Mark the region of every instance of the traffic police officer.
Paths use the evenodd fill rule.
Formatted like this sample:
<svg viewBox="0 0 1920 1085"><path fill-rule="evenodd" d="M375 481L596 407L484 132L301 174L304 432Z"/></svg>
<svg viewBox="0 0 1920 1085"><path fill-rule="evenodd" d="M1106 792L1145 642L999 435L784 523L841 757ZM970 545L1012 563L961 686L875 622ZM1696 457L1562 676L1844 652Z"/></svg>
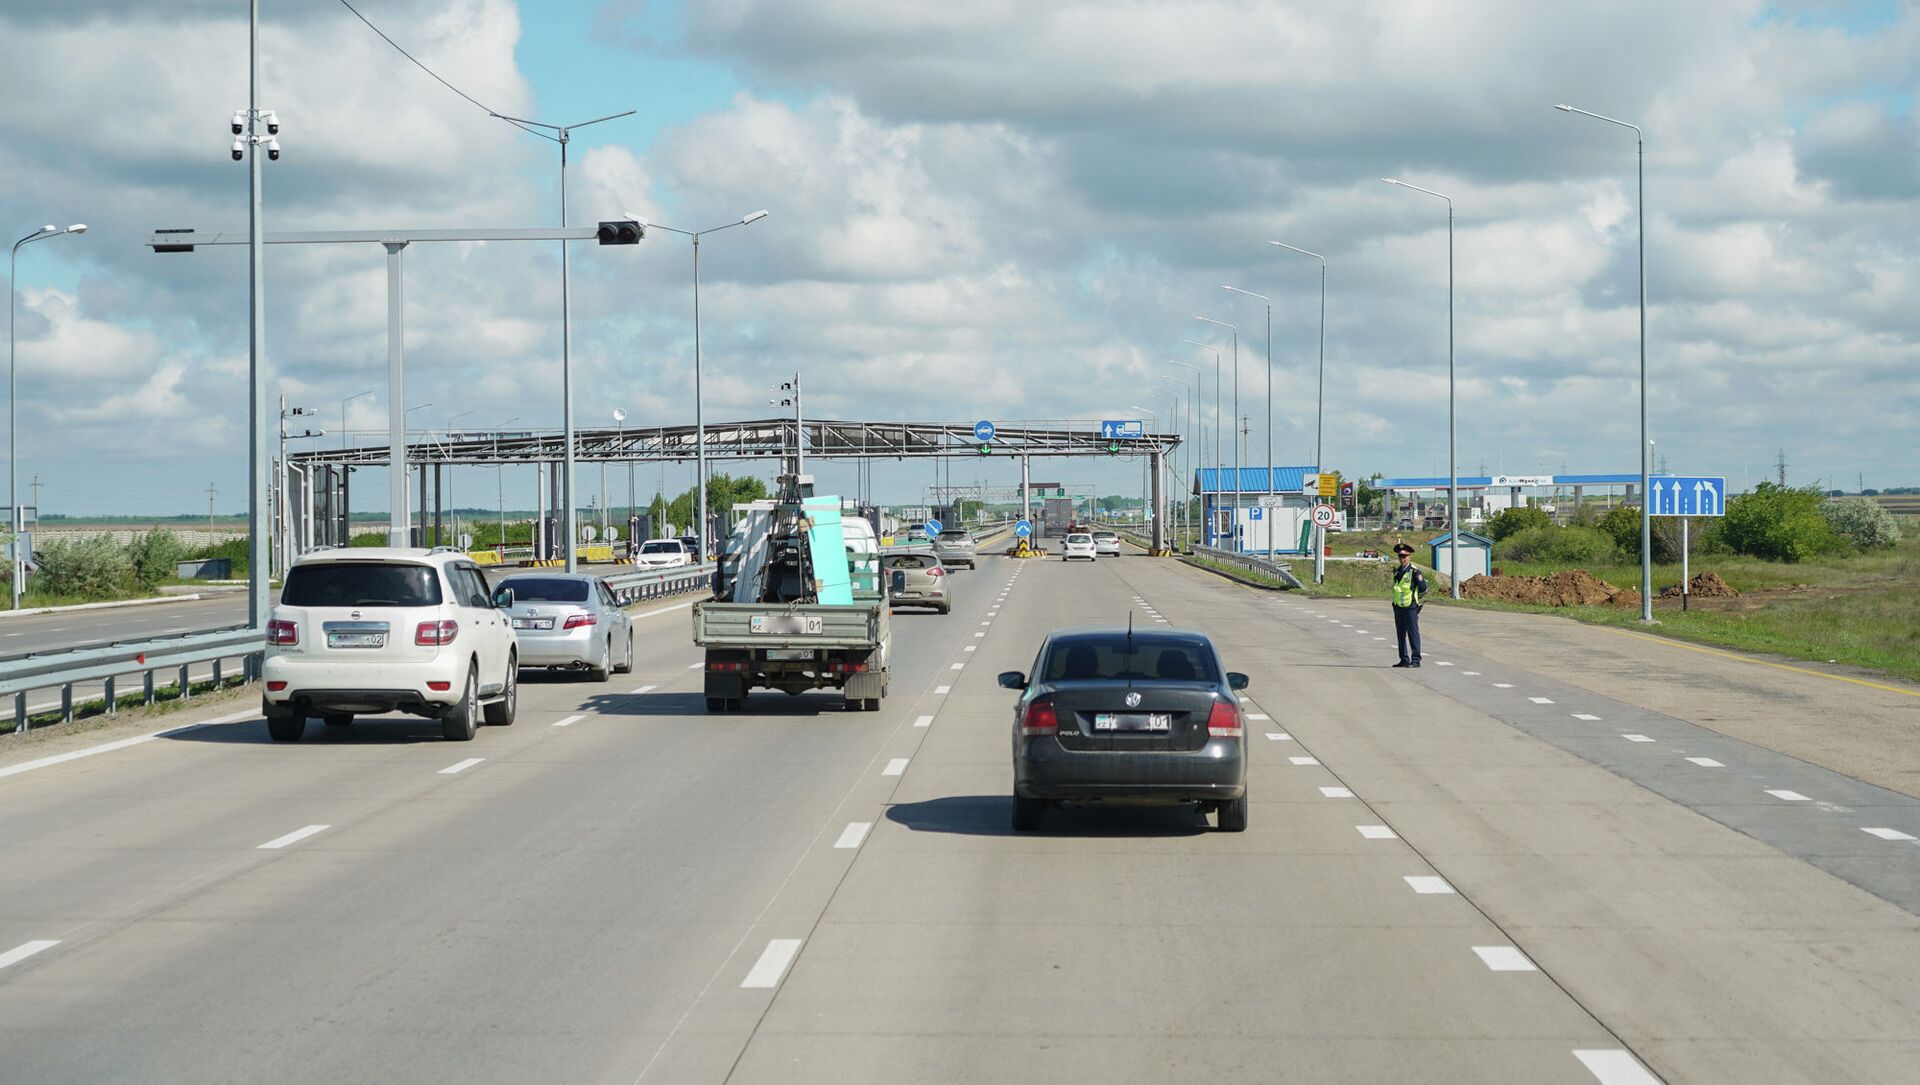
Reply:
<svg viewBox="0 0 1920 1085"><path fill-rule="evenodd" d="M1394 666L1418 668L1421 664L1421 650L1418 618L1427 586L1423 573L1412 564L1413 546L1401 541L1393 548L1398 558L1398 567L1393 571L1391 592L1399 660Z"/></svg>

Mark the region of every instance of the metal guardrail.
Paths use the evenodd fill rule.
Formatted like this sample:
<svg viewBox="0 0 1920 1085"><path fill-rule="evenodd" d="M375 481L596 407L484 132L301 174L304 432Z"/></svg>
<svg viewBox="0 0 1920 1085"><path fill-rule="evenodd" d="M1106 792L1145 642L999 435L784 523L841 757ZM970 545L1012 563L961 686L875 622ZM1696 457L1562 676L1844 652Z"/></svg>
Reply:
<svg viewBox="0 0 1920 1085"><path fill-rule="evenodd" d="M30 730L27 694L33 690L59 688L61 720L73 719L75 684L101 681L107 713L115 712L119 680L130 675L140 676L145 703L152 703L156 695L155 673L176 670L181 697L191 696L190 666L211 662L216 685L223 679L222 664L229 659L240 659L242 681L252 681L259 676L264 646L264 631L241 627L148 640L124 642L76 650L68 649L0 661L0 696L12 695L16 732Z"/></svg>
<svg viewBox="0 0 1920 1085"><path fill-rule="evenodd" d="M718 565L712 562L698 565L667 567L604 575L602 579L623 605L710 587Z"/></svg>
<svg viewBox="0 0 1920 1085"><path fill-rule="evenodd" d="M1197 545L1192 548L1192 554L1218 563L1237 566L1279 579L1291 588L1302 589L1306 586L1293 575L1289 564L1276 562L1261 557L1204 546Z"/></svg>

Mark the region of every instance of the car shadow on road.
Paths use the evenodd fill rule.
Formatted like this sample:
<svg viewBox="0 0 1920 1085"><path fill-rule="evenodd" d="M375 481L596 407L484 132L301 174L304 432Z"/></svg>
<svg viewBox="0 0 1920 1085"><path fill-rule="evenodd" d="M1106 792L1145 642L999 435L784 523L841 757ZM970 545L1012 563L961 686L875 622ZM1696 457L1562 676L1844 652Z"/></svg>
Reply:
<svg viewBox="0 0 1920 1085"><path fill-rule="evenodd" d="M694 691L639 694L603 693L582 698L581 709L610 717L633 716L697 716L713 723L751 724L766 718L803 718L846 715L851 718L882 719L882 714L848 712L838 693L787 695L777 692L758 692L748 695L741 711L708 713L704 693Z"/></svg>
<svg viewBox="0 0 1920 1085"><path fill-rule="evenodd" d="M1193 836L1209 831L1207 818L1192 806L1107 806L1092 804L1047 809L1037 834L1020 833L1011 828L1012 801L1010 795L987 796L953 796L891 806L887 812L888 819L913 831L980 836L1026 836L1033 835L1100 838L1161 837Z"/></svg>
<svg viewBox="0 0 1920 1085"><path fill-rule="evenodd" d="M339 727L328 726L315 717L309 720L301 742L307 745L350 745L408 744L431 741L443 741L442 726L438 721L404 717L356 718L352 724ZM191 726L160 736L166 740L220 744L272 744L263 718L257 718L220 724Z"/></svg>

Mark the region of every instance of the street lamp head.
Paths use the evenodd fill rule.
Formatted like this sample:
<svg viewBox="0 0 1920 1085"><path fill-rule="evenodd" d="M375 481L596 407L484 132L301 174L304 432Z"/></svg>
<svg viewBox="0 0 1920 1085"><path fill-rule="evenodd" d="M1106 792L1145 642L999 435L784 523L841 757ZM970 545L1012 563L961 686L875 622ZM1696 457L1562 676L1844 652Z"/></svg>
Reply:
<svg viewBox="0 0 1920 1085"><path fill-rule="evenodd" d="M58 231L58 227L53 224L45 224L40 229L40 233L53 233Z"/></svg>
<svg viewBox="0 0 1920 1085"><path fill-rule="evenodd" d="M1572 111L1573 107L1567 104L1556 104L1552 107L1560 111Z"/></svg>
<svg viewBox="0 0 1920 1085"><path fill-rule="evenodd" d="M741 219L741 224L750 224L760 219L768 216L769 212L765 209L761 209L748 214Z"/></svg>
<svg viewBox="0 0 1920 1085"><path fill-rule="evenodd" d="M65 232L73 234L83 234L87 232L88 226L82 223L77 223L67 227Z"/></svg>
<svg viewBox="0 0 1920 1085"><path fill-rule="evenodd" d="M1383 178L1380 179L1385 183L1392 185L1402 185L1402 182L1393 178Z"/></svg>

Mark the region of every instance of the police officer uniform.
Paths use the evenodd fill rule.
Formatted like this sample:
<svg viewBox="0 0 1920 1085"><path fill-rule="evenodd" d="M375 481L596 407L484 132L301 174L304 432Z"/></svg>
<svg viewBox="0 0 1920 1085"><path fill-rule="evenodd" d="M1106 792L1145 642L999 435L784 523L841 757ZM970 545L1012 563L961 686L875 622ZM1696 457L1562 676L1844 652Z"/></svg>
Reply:
<svg viewBox="0 0 1920 1085"><path fill-rule="evenodd" d="M1399 661L1393 666L1418 668L1421 664L1421 647L1419 627L1419 614L1428 585L1423 574L1410 560L1398 565L1393 572L1391 592ZM1394 547L1396 555L1412 555L1413 547L1403 542Z"/></svg>

